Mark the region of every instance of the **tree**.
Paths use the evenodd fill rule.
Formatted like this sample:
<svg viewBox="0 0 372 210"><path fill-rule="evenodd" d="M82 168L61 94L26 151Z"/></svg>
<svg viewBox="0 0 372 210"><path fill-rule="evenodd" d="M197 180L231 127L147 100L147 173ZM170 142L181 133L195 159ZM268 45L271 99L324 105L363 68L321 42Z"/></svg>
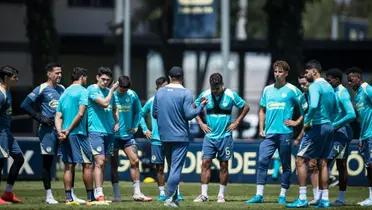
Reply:
<svg viewBox="0 0 372 210"><path fill-rule="evenodd" d="M291 68L291 71L288 77L288 82L297 83L297 77L299 73L303 68L303 34L302 15L304 11L306 0L267 0L263 10L267 13L268 41L269 47L273 61L280 59L281 60L286 60L289 64ZM268 81L274 81L272 70L270 72Z"/></svg>
<svg viewBox="0 0 372 210"><path fill-rule="evenodd" d="M40 83L44 79L45 75L44 66L49 62L56 62L58 55L58 39L57 32L54 25L54 20L52 12L52 7L53 1L47 0L25 0L26 7L27 25L27 35L29 39L29 43L31 55L33 76L33 80L34 84Z"/></svg>

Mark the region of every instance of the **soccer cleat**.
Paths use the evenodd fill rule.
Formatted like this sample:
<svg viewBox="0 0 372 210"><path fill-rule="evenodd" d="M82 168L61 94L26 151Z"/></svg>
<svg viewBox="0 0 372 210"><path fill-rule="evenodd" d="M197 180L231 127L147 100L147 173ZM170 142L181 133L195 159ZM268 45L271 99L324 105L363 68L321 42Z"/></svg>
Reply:
<svg viewBox="0 0 372 210"><path fill-rule="evenodd" d="M318 205L319 201L319 198L318 200L314 199L312 200L307 204L312 205Z"/></svg>
<svg viewBox="0 0 372 210"><path fill-rule="evenodd" d="M80 204L84 204L87 202L84 200L79 198L73 193L72 192L72 197L74 201L78 202Z"/></svg>
<svg viewBox="0 0 372 210"><path fill-rule="evenodd" d="M287 204L286 203L286 197L284 196L279 196L278 199L278 204L283 205Z"/></svg>
<svg viewBox="0 0 372 210"><path fill-rule="evenodd" d="M321 199L319 202L319 204L315 207L318 208L329 208L330 207L330 203L329 200L325 200Z"/></svg>
<svg viewBox="0 0 372 210"><path fill-rule="evenodd" d="M338 199L336 200L332 203L332 206L344 206L345 204L345 202L341 200Z"/></svg>
<svg viewBox="0 0 372 210"><path fill-rule="evenodd" d="M177 195L177 199L175 200L179 201L183 201L184 200L184 196L180 193Z"/></svg>
<svg viewBox="0 0 372 210"><path fill-rule="evenodd" d="M21 203L22 201L18 198L16 196L13 192L4 192L2 196L0 197L5 201L15 203Z"/></svg>
<svg viewBox="0 0 372 210"><path fill-rule="evenodd" d="M198 203L203 202L207 202L208 201L208 197L204 195L201 194L193 200L193 202L197 202Z"/></svg>
<svg viewBox="0 0 372 210"><path fill-rule="evenodd" d="M264 201L264 197L261 195L254 195L253 197L246 201L244 202L247 204L263 203Z"/></svg>
<svg viewBox="0 0 372 210"><path fill-rule="evenodd" d="M372 206L372 199L368 198L363 201L358 203L360 206Z"/></svg>
<svg viewBox="0 0 372 210"><path fill-rule="evenodd" d="M1 198L0 199L0 205L6 205L10 204L10 203L6 201Z"/></svg>
<svg viewBox="0 0 372 210"><path fill-rule="evenodd" d="M159 201L164 202L167 198L167 196L163 194L160 194L157 199Z"/></svg>
<svg viewBox="0 0 372 210"><path fill-rule="evenodd" d="M71 201L67 200L65 202L66 205L73 206L78 206L81 204L79 202L72 200Z"/></svg>
<svg viewBox="0 0 372 210"><path fill-rule="evenodd" d="M217 199L217 203L225 203L225 200L223 195L218 195Z"/></svg>
<svg viewBox="0 0 372 210"><path fill-rule="evenodd" d="M101 196L96 197L96 201L101 202L101 201L105 201L105 196L103 195L99 195Z"/></svg>
<svg viewBox="0 0 372 210"><path fill-rule="evenodd" d="M140 201L147 202L152 201L152 198L144 195L143 193L136 193L138 194L133 194L132 198L133 198L134 201Z"/></svg>
<svg viewBox="0 0 372 210"><path fill-rule="evenodd" d="M47 197L45 201L47 205L48 204L52 204L51 205L60 203L56 200L55 199L54 197L48 197L48 199Z"/></svg>
<svg viewBox="0 0 372 210"><path fill-rule="evenodd" d="M298 199L293 202L286 205L287 208L304 208L308 207L308 203L307 199L303 200L302 200L298 198Z"/></svg>
<svg viewBox="0 0 372 210"><path fill-rule="evenodd" d="M172 198L168 198L170 199L166 199L164 203L164 206L172 208L178 208L179 206L178 202L177 201L173 201Z"/></svg>

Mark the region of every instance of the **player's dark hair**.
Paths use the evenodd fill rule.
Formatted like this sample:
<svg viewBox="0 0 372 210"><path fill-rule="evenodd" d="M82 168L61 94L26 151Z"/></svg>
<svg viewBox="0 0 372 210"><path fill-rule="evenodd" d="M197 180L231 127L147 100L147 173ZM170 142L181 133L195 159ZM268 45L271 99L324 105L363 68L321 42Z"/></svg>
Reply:
<svg viewBox="0 0 372 210"><path fill-rule="evenodd" d="M10 77L14 75L18 75L18 73L19 71L15 68L9 65L5 65L5 66L0 67L0 78L3 82L5 78L5 76L6 76Z"/></svg>
<svg viewBox="0 0 372 210"><path fill-rule="evenodd" d="M314 59L313 59L309 61L305 64L305 70L308 69L315 69L320 73L322 71L322 67L319 61L318 61Z"/></svg>
<svg viewBox="0 0 372 210"><path fill-rule="evenodd" d="M285 61L281 60L276 60L278 61L275 61L273 65L273 69L278 68L284 69L283 70L288 72L290 69L290 68L289 64Z"/></svg>
<svg viewBox="0 0 372 210"><path fill-rule="evenodd" d="M340 69L336 68L331 68L333 69L329 69L326 73L326 76L331 76L335 78L337 78L341 81L339 82L342 82L343 74L343 73Z"/></svg>
<svg viewBox="0 0 372 210"><path fill-rule="evenodd" d="M363 72L360 68L356 67L350 67L352 68L348 68L346 71L346 73L347 75L351 73L356 73L360 75L361 77L363 73Z"/></svg>
<svg viewBox="0 0 372 210"><path fill-rule="evenodd" d="M101 67L98 68L97 74L98 76L105 75L106 75L112 78L112 70L110 68L101 66Z"/></svg>
<svg viewBox="0 0 372 210"><path fill-rule="evenodd" d="M88 72L87 69L79 67L74 67L72 72L71 77L72 81L75 81L80 80L78 79L82 76L87 76Z"/></svg>
<svg viewBox="0 0 372 210"><path fill-rule="evenodd" d="M161 87L161 85L168 81L169 80L165 77L163 76L158 78L157 78L155 82L156 83L156 87L157 89Z"/></svg>
<svg viewBox="0 0 372 210"><path fill-rule="evenodd" d="M121 76L118 78L119 84L119 86L123 88L130 88L131 86L131 82L129 77L127 76Z"/></svg>
<svg viewBox="0 0 372 210"><path fill-rule="evenodd" d="M220 86L224 84L223 82L223 78L221 74L219 73L214 73L211 75L210 76L209 80L211 88L214 89L212 88L216 87Z"/></svg>
<svg viewBox="0 0 372 210"><path fill-rule="evenodd" d="M59 64L54 62L49 62L51 63L46 64L45 69L45 71L49 72L54 71L52 70L56 67L63 67Z"/></svg>

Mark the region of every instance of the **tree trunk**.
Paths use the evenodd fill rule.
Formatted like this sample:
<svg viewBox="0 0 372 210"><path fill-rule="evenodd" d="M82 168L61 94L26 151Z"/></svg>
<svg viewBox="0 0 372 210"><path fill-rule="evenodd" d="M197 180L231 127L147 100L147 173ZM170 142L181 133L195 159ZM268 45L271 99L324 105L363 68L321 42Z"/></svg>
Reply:
<svg viewBox="0 0 372 210"><path fill-rule="evenodd" d="M56 62L58 55L58 39L57 32L54 25L54 20L52 12L53 10L52 6L54 1L46 0L25 0L26 7L27 23L27 35L29 39L29 44L31 56L32 69L33 73L33 81L35 85L45 80L45 73L44 66L49 62Z"/></svg>
<svg viewBox="0 0 372 210"><path fill-rule="evenodd" d="M264 9L268 17L268 41L273 63L276 60L284 60L288 62L291 68L288 78L288 81L297 85L297 78L299 74L303 69L303 37L302 14L305 8L305 0L267 0ZM268 84L274 81L273 71L271 67L268 79Z"/></svg>

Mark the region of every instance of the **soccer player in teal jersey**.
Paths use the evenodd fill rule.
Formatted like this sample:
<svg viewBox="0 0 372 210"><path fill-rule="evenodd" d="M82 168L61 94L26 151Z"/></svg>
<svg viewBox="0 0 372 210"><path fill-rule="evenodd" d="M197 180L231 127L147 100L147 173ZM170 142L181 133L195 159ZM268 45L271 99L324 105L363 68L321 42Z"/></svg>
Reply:
<svg viewBox="0 0 372 210"><path fill-rule="evenodd" d="M14 138L10 130L11 126L12 104L12 99L10 89L15 86L18 80L18 70L13 67L7 65L0 68L0 178L6 160L10 155L13 159L13 163L12 163L7 177L7 181L6 188L4 193L0 199L0 205L5 205L9 204L8 202L16 203L20 203L22 201L18 198L17 198L13 192L13 186L17 178L19 171L22 166L24 162L23 154L17 142Z"/></svg>
<svg viewBox="0 0 372 210"><path fill-rule="evenodd" d="M367 173L369 190L369 197L363 201L358 203L359 205L364 206L372 206L372 152L371 154L372 148L372 86L367 83L363 81L362 75L362 71L357 67L353 67L347 70L347 75L349 86L356 92L354 100L356 109L358 113L361 127L360 134L360 141L359 146L360 152L364 159Z"/></svg>
<svg viewBox="0 0 372 210"><path fill-rule="evenodd" d="M217 203L225 203L224 195L225 189L228 182L228 162L231 158L233 154L233 147L232 130L236 129L249 110L249 107L246 103L236 92L224 87L223 78L221 74L217 73L214 73L209 77L210 87L211 88L201 93L195 101L195 105L199 106L202 99L206 98L208 102L206 105L206 122L205 124L199 116L197 118L198 123L205 134L202 150L203 155L202 159L201 186L201 193L198 197L194 199L194 202L204 202L208 200L208 185L210 178L211 171L210 167L214 158L218 158L220 165L220 183L219 192L217 198ZM231 116L233 107L236 107L242 110L238 117L233 122Z"/></svg>
<svg viewBox="0 0 372 210"><path fill-rule="evenodd" d="M317 163L317 161L313 159L308 162L309 173L311 173L310 178L313 189L313 200L309 201L309 205L317 205L320 199L320 193L318 185L318 181L319 173ZM308 100L308 89L310 84L303 74L299 74L301 75L298 78L298 82L303 92L302 97L301 95L301 100L305 101L307 105ZM295 139L293 144L297 146L298 145L300 144L301 140L305 133L303 127L299 135ZM308 108L307 106L306 106L304 110L306 112Z"/></svg>
<svg viewBox="0 0 372 210"><path fill-rule="evenodd" d="M334 89L336 96L337 110L337 114L334 120L333 125L335 127L335 131L333 144L331 152L328 157L328 161L329 167L333 161L336 160L337 169L339 173L339 179L338 177L339 185L339 193L338 197L332 205L335 206L341 206L345 205L345 193L347 186L348 171L347 170L347 160L349 153L349 145L352 138L352 130L349 124L352 121L356 118L356 116L351 100L350 95L347 90L342 84L343 72L340 70L335 68L327 71L326 74L326 80L331 84Z"/></svg>
<svg viewBox="0 0 372 210"><path fill-rule="evenodd" d="M130 173L133 183L133 199L136 201L151 201L152 198L144 195L140 189L140 181L139 160L137 152L136 142L134 136L137 130L141 117L141 103L136 93L130 89L131 85L130 77L126 76L119 76L119 88L114 94L114 111L116 120L115 129L114 153L111 159L111 178L114 194L114 201L121 201L118 172L118 164L119 158L118 156L119 150L123 150L130 162Z"/></svg>
<svg viewBox="0 0 372 210"><path fill-rule="evenodd" d="M158 130L158 125L156 119L152 117L151 113L152 113L153 104L154 96L148 100L142 108L142 118L140 122L141 127L147 139L151 139L151 163L156 165L155 166L157 174L157 181L159 190L159 194L158 201L165 201L167 197L166 198L165 189L164 164L164 153ZM156 81L156 90L167 85L168 83L167 78L163 77L159 77ZM150 114L151 118L151 130L149 130L145 121L146 114ZM178 193L178 200L184 199L180 197L180 193Z"/></svg>
<svg viewBox="0 0 372 210"><path fill-rule="evenodd" d="M58 142L57 135L55 131L54 120L56 109L58 105L58 101L65 88L60 84L62 76L62 68L60 64L54 63L48 63L45 68L47 77L47 81L38 86L30 93L27 96L21 104L21 108L27 112L30 116L40 123L38 133L40 144L42 159L42 175L43 183L46 194L45 202L48 204L57 204L58 202L54 199L51 188L51 175L53 160L57 154ZM40 113L37 112L34 108L35 105L39 107Z"/></svg>
<svg viewBox="0 0 372 210"><path fill-rule="evenodd" d="M87 89L88 93L88 135L91 143L93 156L95 161L94 166L95 196L96 200L100 202L105 200L103 192L103 184L105 163L108 158L109 160L113 153L114 134L114 124L115 124L113 111L114 101L113 95L118 86L118 82L115 82L110 89L108 87L112 79L112 70L106 67L100 67L96 75L97 83L89 86Z"/></svg>
<svg viewBox="0 0 372 210"><path fill-rule="evenodd" d="M259 132L260 136L266 138L260 143L258 155L259 153L257 168L256 185L257 183L256 193L253 197L246 201L246 204L260 203L264 202L264 187L266 183L268 168L272 157L276 149L278 149L283 171L281 178L281 188L278 200L279 204L286 204L286 193L290 186L291 164L291 149L293 134L293 128L301 123L303 118L302 115L297 119L292 121L294 109L297 107L302 114L306 103L302 104L301 97L302 93L298 88L286 81L290 67L286 61L278 60L273 63L273 69L275 79L275 83L265 87L260 101L259 118Z"/></svg>
<svg viewBox="0 0 372 210"><path fill-rule="evenodd" d="M299 184L299 198L292 203L285 205L289 208L299 208L308 206L306 181L307 179L307 161L313 159L317 160L319 165L319 186L321 193L321 198L317 207L324 208L329 207L330 205L328 193L328 174L327 159L332 146L334 128L332 124L334 117L334 109L336 106L336 99L334 91L331 85L320 76L321 66L319 62L315 60L310 60L305 66L305 78L311 83L309 87L309 103L308 110L304 118L304 124L305 134L301 141L301 143L297 155L296 162Z"/></svg>
<svg viewBox="0 0 372 210"><path fill-rule="evenodd" d="M92 172L93 168L93 158L90 143L87 137L87 116L86 111L88 104L88 91L82 86L87 84L87 70L76 66L73 70L71 78L73 82L64 92L60 97L55 119L55 123L58 137L61 142L62 159L64 163L64 184L66 197L65 204L70 205L85 203L85 201L79 201L73 198L71 191L72 187L74 184L73 174L75 173L75 168L76 164L82 164L83 168L83 179L87 193L87 200L90 201L94 200L93 185L93 176Z"/></svg>

